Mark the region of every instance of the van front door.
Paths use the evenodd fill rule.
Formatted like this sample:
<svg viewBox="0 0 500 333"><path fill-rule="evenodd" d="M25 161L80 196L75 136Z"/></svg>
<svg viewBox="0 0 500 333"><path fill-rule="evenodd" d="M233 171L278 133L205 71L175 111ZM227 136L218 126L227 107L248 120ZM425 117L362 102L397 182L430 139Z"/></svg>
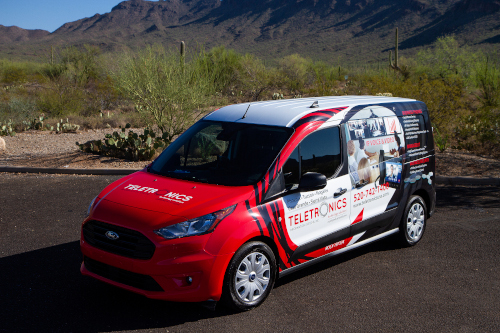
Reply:
<svg viewBox="0 0 500 333"><path fill-rule="evenodd" d="M341 140L339 127L331 127L314 132L305 138L296 148L283 167L286 188L291 193L282 197L285 214L287 232L292 242L298 246L290 260L307 260L335 250L335 243L349 237L350 227L349 215L351 206L350 197L351 182L348 173L341 173L342 157ZM324 174L327 178L327 184L325 188L313 191L297 192L301 176L308 172L314 172Z"/></svg>

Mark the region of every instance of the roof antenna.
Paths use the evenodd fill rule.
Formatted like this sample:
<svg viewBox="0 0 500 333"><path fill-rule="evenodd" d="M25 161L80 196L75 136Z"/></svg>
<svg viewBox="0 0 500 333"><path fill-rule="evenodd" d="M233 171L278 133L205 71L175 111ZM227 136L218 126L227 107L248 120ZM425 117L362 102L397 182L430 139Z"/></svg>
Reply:
<svg viewBox="0 0 500 333"><path fill-rule="evenodd" d="M318 101L317 101L313 102L313 104L309 107L312 108L318 108L319 106L319 105Z"/></svg>
<svg viewBox="0 0 500 333"><path fill-rule="evenodd" d="M246 115L251 105L250 103L247 108L245 113L241 119L247 118L246 117Z"/></svg>

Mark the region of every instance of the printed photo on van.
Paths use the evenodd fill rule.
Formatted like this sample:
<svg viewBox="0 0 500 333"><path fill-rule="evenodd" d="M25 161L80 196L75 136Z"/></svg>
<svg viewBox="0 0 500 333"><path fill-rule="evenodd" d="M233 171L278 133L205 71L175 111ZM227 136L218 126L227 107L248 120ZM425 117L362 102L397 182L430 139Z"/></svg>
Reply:
<svg viewBox="0 0 500 333"><path fill-rule="evenodd" d="M373 108L371 107L358 112L354 118L366 117L366 119L357 119L349 121L347 127L348 131L347 136L348 140L347 145L349 172L351 176L352 186L354 187L358 184L366 184L373 183L377 181L382 185L386 180L383 175L381 180L380 168L385 166L379 164L390 161L401 164L403 156L405 152L404 146L404 134L399 120L395 113L389 109L382 107Z"/></svg>

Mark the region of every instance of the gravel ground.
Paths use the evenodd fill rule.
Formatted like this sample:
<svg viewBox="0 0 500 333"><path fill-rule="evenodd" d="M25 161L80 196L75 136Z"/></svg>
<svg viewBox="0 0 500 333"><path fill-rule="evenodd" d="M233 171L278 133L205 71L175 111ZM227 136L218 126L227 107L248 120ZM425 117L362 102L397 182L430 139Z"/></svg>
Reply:
<svg viewBox="0 0 500 333"><path fill-rule="evenodd" d="M55 134L50 132L34 131L29 131L20 133L13 137L4 137L7 150L0 155L0 166L17 166L40 167L65 168L119 168L142 169L148 162L134 162L115 158L103 157L96 155L83 153L79 151L75 142L84 143L91 140L103 139L106 134L110 134L120 129L97 129L99 130L79 131L76 133L71 133ZM142 129L131 129L139 133Z"/></svg>
<svg viewBox="0 0 500 333"><path fill-rule="evenodd" d="M121 168L142 169L148 162L134 162L125 160L82 153L77 149L76 142L84 143L90 140L103 139L105 135L118 129L98 129L100 130L81 131L74 133L55 134L49 132L31 131L20 133L13 137L4 137L7 149L4 153L0 152L0 166L18 166L67 168ZM487 157L476 156L470 153L449 149L444 153L436 153L436 166L437 174L445 176L491 177L500 179L500 160ZM142 129L134 129L136 133Z"/></svg>

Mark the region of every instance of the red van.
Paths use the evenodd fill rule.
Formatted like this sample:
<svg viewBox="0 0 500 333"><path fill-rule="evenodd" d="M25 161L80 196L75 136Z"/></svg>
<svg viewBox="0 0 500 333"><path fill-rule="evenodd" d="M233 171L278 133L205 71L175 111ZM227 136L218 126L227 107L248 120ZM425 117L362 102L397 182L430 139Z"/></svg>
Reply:
<svg viewBox="0 0 500 333"><path fill-rule="evenodd" d="M397 98L365 96L343 96L259 102L231 105L210 113L191 127L176 140L147 168L116 181L103 190L92 202L82 227L81 248L83 255L81 273L150 298L184 302L223 301L236 309L245 310L258 306L269 294L277 278L319 261L393 234L407 247L419 242L435 206L435 166L433 137L426 105L419 101Z"/></svg>

